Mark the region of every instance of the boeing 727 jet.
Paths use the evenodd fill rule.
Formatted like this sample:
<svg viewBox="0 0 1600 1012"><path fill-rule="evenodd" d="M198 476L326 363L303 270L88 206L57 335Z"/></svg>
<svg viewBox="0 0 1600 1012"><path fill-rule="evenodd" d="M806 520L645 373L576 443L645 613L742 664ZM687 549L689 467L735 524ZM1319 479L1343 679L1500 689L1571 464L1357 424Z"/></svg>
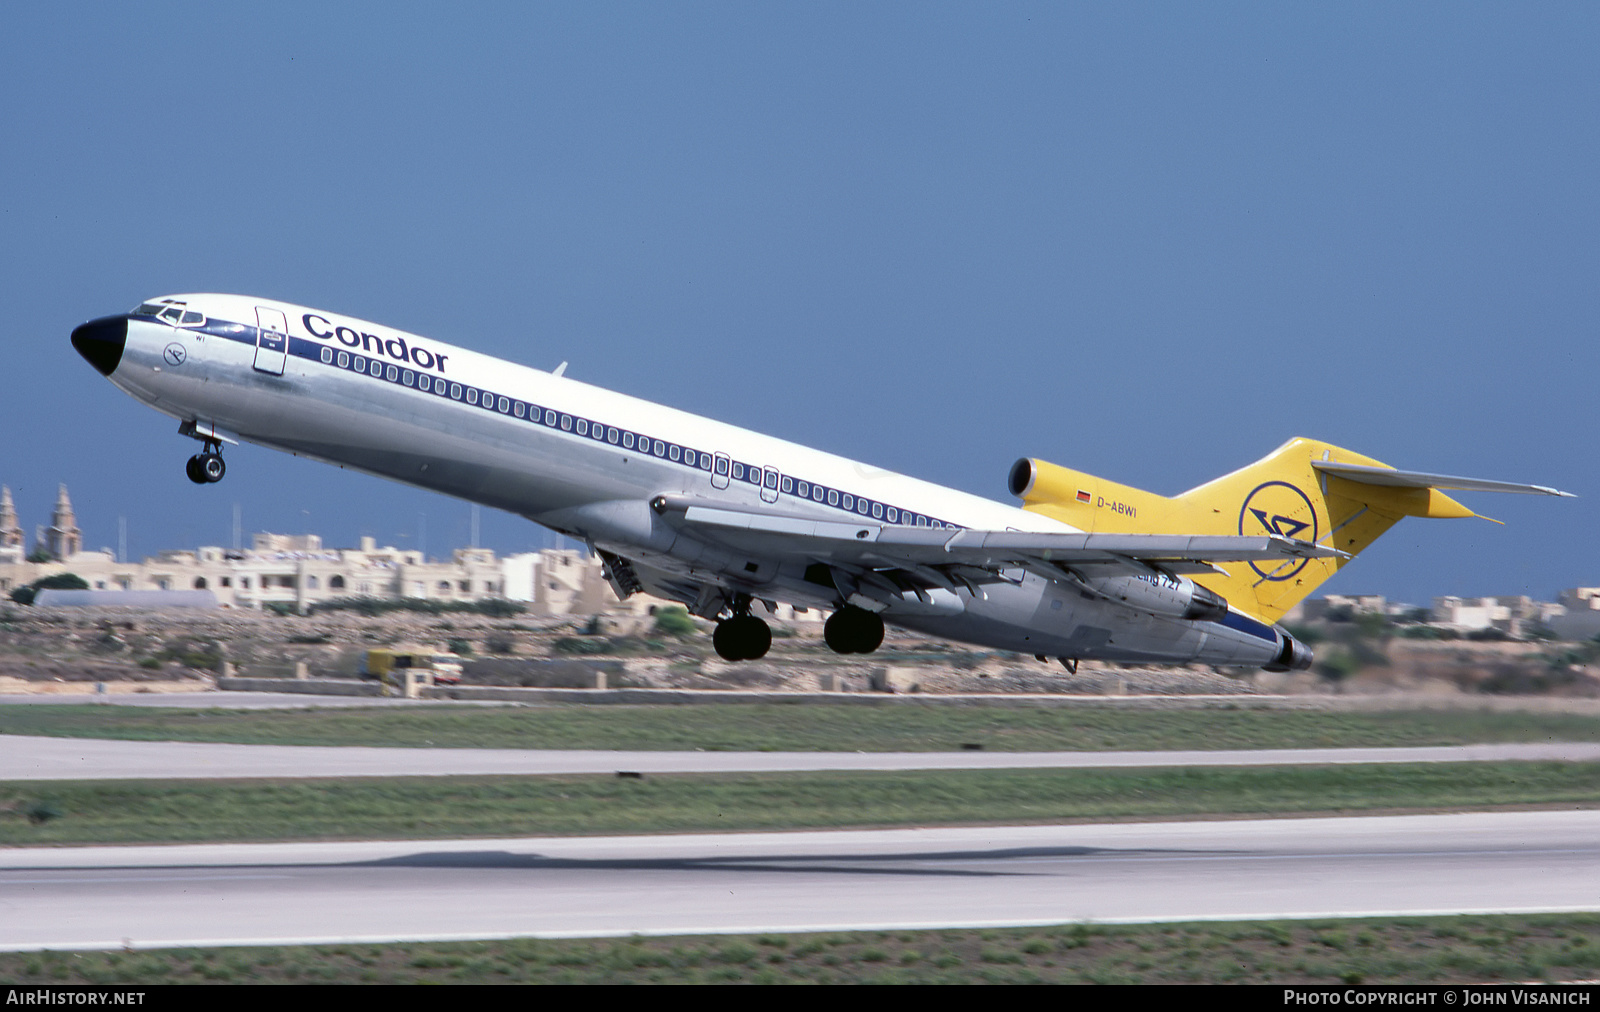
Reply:
<svg viewBox="0 0 1600 1012"><path fill-rule="evenodd" d="M753 606L783 603L829 611L824 640L839 654L871 653L883 640L886 623L980 646L1057 659L1074 671L1079 659L1303 669L1312 664L1311 650L1275 624L1288 610L1402 517L1474 517L1442 489L1568 495L1551 488L1398 470L1323 442L1293 438L1258 462L1180 495L1164 497L1035 459L1018 460L1008 482L1021 507L1005 505L541 371L335 313L246 296L198 294L165 297L80 325L70 336L76 351L126 393L179 421L179 432L201 442L186 471L200 485L223 479L223 445L245 440L513 512L592 547L619 598L647 590L716 623L714 647L725 660L759 659L770 648L771 632Z"/></svg>

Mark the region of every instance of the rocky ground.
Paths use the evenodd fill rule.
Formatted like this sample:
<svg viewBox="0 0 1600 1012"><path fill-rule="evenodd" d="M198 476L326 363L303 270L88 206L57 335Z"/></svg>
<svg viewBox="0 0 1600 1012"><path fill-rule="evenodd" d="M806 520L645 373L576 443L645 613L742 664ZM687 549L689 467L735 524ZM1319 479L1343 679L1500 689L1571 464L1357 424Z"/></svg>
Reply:
<svg viewBox="0 0 1600 1012"><path fill-rule="evenodd" d="M1361 659L1338 670L1280 675L1199 667L1084 666L1076 673L1020 655L975 649L892 630L879 652L866 657L838 657L823 646L818 623L776 628L772 651L760 662L729 664L714 656L706 630L679 637L650 628L649 619L629 627L607 621L398 612L372 617L344 611L295 616L228 611L0 608L0 691L87 691L97 682L117 691L171 691L205 686L225 667L247 677L292 677L301 664L309 677L357 678L364 651L381 646L412 646L461 655L466 685L592 686L596 670L606 672L609 686L787 691L892 691L931 693L1051 693L1096 695L1299 694L1530 694L1600 697L1600 670L1593 645L1419 641L1384 635L1354 642L1343 632L1317 647L1320 656L1337 652Z"/></svg>

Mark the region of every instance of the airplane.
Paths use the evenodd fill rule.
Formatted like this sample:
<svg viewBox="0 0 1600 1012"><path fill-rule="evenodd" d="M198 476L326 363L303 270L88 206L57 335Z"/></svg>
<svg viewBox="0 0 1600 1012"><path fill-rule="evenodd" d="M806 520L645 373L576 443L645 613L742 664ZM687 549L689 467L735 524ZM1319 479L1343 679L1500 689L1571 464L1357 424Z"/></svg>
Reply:
<svg viewBox="0 0 1600 1012"><path fill-rule="evenodd" d="M247 441L512 512L590 546L619 599L642 591L681 603L694 615L716 622L712 645L728 661L757 660L770 649L771 629L753 607L781 603L828 612L823 639L837 654L870 654L883 642L886 623L967 644L1058 660L1074 673L1080 660L1297 670L1312 666L1313 652L1277 623L1287 611L1403 517L1476 517L1443 489L1570 496L1551 487L1403 471L1321 441L1292 438L1260 461L1170 498L1027 457L1012 465L1008 485L1021 507L999 503L584 383L543 371L332 312L239 295L189 294L152 298L130 312L93 319L72 330L72 346L115 386L179 422L178 431L202 444L185 469L202 486L224 478L223 445Z"/></svg>

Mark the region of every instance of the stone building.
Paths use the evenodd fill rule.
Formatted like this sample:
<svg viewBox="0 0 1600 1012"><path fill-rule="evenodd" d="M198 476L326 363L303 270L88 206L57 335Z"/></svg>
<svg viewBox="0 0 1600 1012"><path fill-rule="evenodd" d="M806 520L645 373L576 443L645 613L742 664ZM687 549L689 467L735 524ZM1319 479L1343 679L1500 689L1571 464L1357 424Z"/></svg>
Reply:
<svg viewBox="0 0 1600 1012"><path fill-rule="evenodd" d="M362 538L357 549L327 549L319 536L257 533L247 551L212 546L166 551L137 563L119 562L110 551L79 551L64 559L38 563L0 558L0 596L47 575L70 572L84 579L94 591L210 591L223 608L278 608L304 612L319 603L338 598L411 598L445 602L502 599L524 603L531 615L540 617L605 615L618 619L625 630L647 626L655 612L674 603L640 593L620 602L605 579L600 561L578 550L548 550L498 558L490 548L457 548L448 559L428 559L419 551L376 545L373 538ZM821 621L822 612L799 613L782 604L773 616L783 623Z"/></svg>
<svg viewBox="0 0 1600 1012"><path fill-rule="evenodd" d="M0 487L0 603L13 590L50 575L70 572L86 581L91 591L209 591L223 608L308 610L316 604L338 598L408 598L447 602L471 602L497 598L525 603L533 616L608 615L645 622L668 602L640 593L620 602L605 578L599 560L577 550L548 550L498 558L490 548L457 548L448 559L429 559L420 551L377 545L374 538L363 537L354 549L326 549L319 535L254 534L246 551L215 546L168 550L139 562L120 561L111 550L85 551L65 485L60 488L49 528L38 527L36 544L54 556L49 562L27 563L25 537L8 487ZM821 612L801 613L781 605L773 616L783 622L821 621Z"/></svg>
<svg viewBox="0 0 1600 1012"><path fill-rule="evenodd" d="M39 539L46 550L57 559L66 559L82 551L82 534L75 521L75 517L65 484L59 486L58 497L52 513L50 526Z"/></svg>
<svg viewBox="0 0 1600 1012"><path fill-rule="evenodd" d="M144 591L209 590L223 607L258 609L269 607L305 611L318 603L339 598L408 598L451 602L501 598L525 603L533 615L648 614L664 602L641 595L620 603L604 578L598 561L577 550L547 551L498 558L490 548L457 548L448 559L428 559L420 551L377 545L373 538L362 538L357 549L327 549L319 536L257 533L246 551L213 546L164 551L141 562L119 562L110 551L77 551L61 559L38 563L25 562L19 551L0 558L0 596L47 575L70 572L86 580L91 590Z"/></svg>
<svg viewBox="0 0 1600 1012"><path fill-rule="evenodd" d="M1344 614L1351 616L1367 614L1392 614L1390 604L1383 595L1346 595L1330 594L1320 597L1308 598L1295 605L1284 617L1284 621L1291 623L1306 621L1320 621L1328 619L1330 615Z"/></svg>
<svg viewBox="0 0 1600 1012"><path fill-rule="evenodd" d="M1547 621L1548 627L1560 638L1573 641L1592 639L1600 635L1600 587L1576 587L1562 591L1559 596L1560 614L1552 615Z"/></svg>
<svg viewBox="0 0 1600 1012"><path fill-rule="evenodd" d="M26 535L19 523L10 489L6 486L0 486L0 563L11 562L22 562L26 554Z"/></svg>
<svg viewBox="0 0 1600 1012"><path fill-rule="evenodd" d="M259 609L268 606L303 610L321 601L345 597L414 597L434 600L471 601L504 596L504 577L499 559L489 549L460 549L445 561L427 560L417 551L377 546L373 538L363 538L357 549L325 549L317 535L293 536L265 533L255 535L249 550L233 550L215 546L165 551L142 562L119 562L110 551L77 551L53 561L38 564L0 561L0 594L50 574L70 572L84 579L93 590L211 590L223 606Z"/></svg>
<svg viewBox="0 0 1600 1012"><path fill-rule="evenodd" d="M1540 628L1549 628L1554 620L1567 610L1560 604L1537 601L1526 595L1505 595L1496 597L1468 598L1445 596L1435 598L1431 614L1432 624L1465 632L1495 628L1513 638L1523 638Z"/></svg>
<svg viewBox="0 0 1600 1012"><path fill-rule="evenodd" d="M202 589L212 591L224 606L251 608L287 607L300 612L322 601L352 597L407 598L447 601L473 601L504 596L504 577L493 551L486 549L457 549L448 561L429 561L420 551L377 546L373 538L362 538L358 549L325 549L317 535L294 536L263 533L254 535L250 550L238 551L209 546L194 550L170 550L144 562L130 578L144 589ZM108 586L123 583L130 573L107 574ZM75 570L97 588L98 580L83 573L81 565Z"/></svg>
<svg viewBox="0 0 1600 1012"><path fill-rule="evenodd" d="M548 550L510 556L502 561L506 582L505 597L528 603L531 612L538 615L589 615L619 610L626 603L619 601L604 577L602 567L598 560L576 550Z"/></svg>

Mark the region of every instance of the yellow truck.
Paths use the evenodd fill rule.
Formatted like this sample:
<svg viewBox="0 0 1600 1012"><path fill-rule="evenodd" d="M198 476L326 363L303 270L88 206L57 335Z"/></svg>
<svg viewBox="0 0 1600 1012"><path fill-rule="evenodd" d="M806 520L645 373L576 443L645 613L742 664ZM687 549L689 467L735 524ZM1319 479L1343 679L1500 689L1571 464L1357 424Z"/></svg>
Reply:
<svg viewBox="0 0 1600 1012"><path fill-rule="evenodd" d="M368 650L363 656L360 673L362 677L380 680L390 684L403 680L407 669L430 670L433 682L443 684L458 684L461 678L462 666L456 655L425 648L389 647Z"/></svg>

